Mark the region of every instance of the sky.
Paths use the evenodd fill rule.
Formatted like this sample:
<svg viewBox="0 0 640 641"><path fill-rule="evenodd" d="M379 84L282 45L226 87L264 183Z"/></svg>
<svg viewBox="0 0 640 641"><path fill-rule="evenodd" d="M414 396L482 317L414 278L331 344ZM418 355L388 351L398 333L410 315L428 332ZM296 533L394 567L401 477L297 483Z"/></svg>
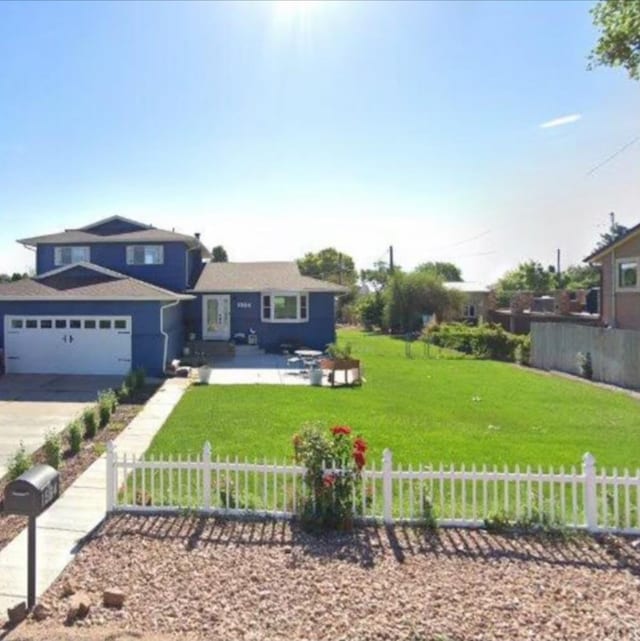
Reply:
<svg viewBox="0 0 640 641"><path fill-rule="evenodd" d="M427 260L449 260L461 266L465 280L490 283L525 259L553 265L559 247L563 266L583 260L608 225L611 210L627 226L640 222L640 141L598 166L640 135L640 84L610 67L587 71L587 57L598 36L589 16L590 2L263 2L0 3L0 272L22 271L34 267L34 255L14 240L76 227L116 214L183 233L200 232L207 246L222 244L233 261L290 260L331 245L353 257L358 268L368 268L393 246L396 263L407 270Z"/></svg>

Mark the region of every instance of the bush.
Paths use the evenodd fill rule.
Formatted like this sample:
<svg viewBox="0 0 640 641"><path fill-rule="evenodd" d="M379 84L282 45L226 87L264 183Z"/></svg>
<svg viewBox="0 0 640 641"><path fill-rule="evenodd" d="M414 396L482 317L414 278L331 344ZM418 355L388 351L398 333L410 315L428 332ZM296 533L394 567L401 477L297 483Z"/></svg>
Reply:
<svg viewBox="0 0 640 641"><path fill-rule="evenodd" d="M59 468L61 460L61 442L59 434L55 430L51 430L46 434L44 446L45 458L47 464L56 469Z"/></svg>
<svg viewBox="0 0 640 641"><path fill-rule="evenodd" d="M506 332L500 325L486 324L478 326L471 326L461 323L449 323L445 324L433 325L423 332L423 340L440 347L454 350L480 358L504 361L516 361L517 355L523 364L528 364L531 346L530 337L525 335L517 335Z"/></svg>
<svg viewBox="0 0 640 641"><path fill-rule="evenodd" d="M382 296L379 292L374 292L373 294L369 294L359 299L356 305L356 314L360 322L367 331L371 331L374 327L382 327L383 323L384 305L384 300Z"/></svg>
<svg viewBox="0 0 640 641"><path fill-rule="evenodd" d="M14 480L29 469L33 463L31 455L27 453L24 443L20 440L20 445L14 454L8 459L8 474L10 479Z"/></svg>
<svg viewBox="0 0 640 641"><path fill-rule="evenodd" d="M93 409L88 409L84 411L82 417L82 421L84 425L85 431L85 438L89 439L95 437L97 430L97 423L96 414Z"/></svg>
<svg viewBox="0 0 640 641"><path fill-rule="evenodd" d="M78 421L74 421L71 425L69 429L69 441L71 452L76 455L80 451L83 438L83 430L81 425Z"/></svg>
<svg viewBox="0 0 640 641"><path fill-rule="evenodd" d="M578 353L577 358L579 372L582 377L588 380L592 380L593 376L593 371L592 360L590 352L583 353Z"/></svg>
<svg viewBox="0 0 640 641"><path fill-rule="evenodd" d="M117 397L119 404L125 400L129 397L131 393L131 389L125 380L122 384L117 393Z"/></svg>
<svg viewBox="0 0 640 641"><path fill-rule="evenodd" d="M146 374L144 368L138 368L133 371L133 377L134 389L138 390L144 387L146 379Z"/></svg>
<svg viewBox="0 0 640 641"><path fill-rule="evenodd" d="M293 442L296 461L305 466L306 470L305 482L308 492L303 504L301 517L304 525L313 529L337 529L346 530L351 529L355 505L354 501L360 500L361 474L366 462L367 443L360 437L353 438L351 430L348 426L334 426L328 434L316 425L304 426L299 434L294 435Z"/></svg>
<svg viewBox="0 0 640 641"><path fill-rule="evenodd" d="M99 424L100 428L105 427L109 421L111 415L117 406L117 398L113 390L107 390L99 393L98 396L98 408Z"/></svg>

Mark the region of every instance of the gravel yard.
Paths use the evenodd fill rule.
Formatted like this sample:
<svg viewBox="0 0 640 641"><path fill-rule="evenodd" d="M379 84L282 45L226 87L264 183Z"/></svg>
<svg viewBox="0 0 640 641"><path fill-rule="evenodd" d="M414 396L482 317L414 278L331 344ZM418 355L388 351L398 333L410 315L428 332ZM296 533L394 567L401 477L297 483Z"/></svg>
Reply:
<svg viewBox="0 0 640 641"><path fill-rule="evenodd" d="M490 534L484 531L442 530L432 534L410 529L366 528L349 535L333 535L318 539L284 523L223 521L215 519L119 516L110 519L42 599L54 614L43 622L27 621L9 639L67 638L82 639L124 638L159 638L163 634L184 639L277 640L403 639L408 641L551 640L640 640L640 547L633 540L609 537L597 540L585 537L558 540ZM62 597L63 585L70 581L92 596L90 614L71 628L62 628L69 600ZM127 594L122 610L110 610L101 605L102 590L117 586Z"/></svg>

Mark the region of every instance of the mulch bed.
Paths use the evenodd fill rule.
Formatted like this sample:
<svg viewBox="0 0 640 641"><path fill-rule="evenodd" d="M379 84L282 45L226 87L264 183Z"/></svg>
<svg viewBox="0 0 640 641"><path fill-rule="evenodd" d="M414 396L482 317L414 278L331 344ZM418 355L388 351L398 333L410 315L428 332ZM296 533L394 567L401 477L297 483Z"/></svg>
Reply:
<svg viewBox="0 0 640 641"><path fill-rule="evenodd" d="M125 403L118 406L115 412L111 417L108 425L98 431L94 438L84 440L80 452L74 456L70 451L66 431L62 436L64 446L62 461L59 470L60 474L61 492L71 485L93 462L103 454L107 442L115 438L131 421L141 410L145 404L158 389L159 384L147 384L142 388L132 393ZM27 526L27 517L4 514L2 496L9 480L6 475L0 481L0 550L5 546ZM43 446L33 454L33 463L46 463Z"/></svg>
<svg viewBox="0 0 640 641"><path fill-rule="evenodd" d="M120 515L109 518L40 600L50 613L42 623L30 619L10 636L11 640L58 638L97 640L181 638L256 641L312 640L317 641L532 641L606 641L640 639L640 549L637 538L576 536L567 538L497 534L480 530L444 529L432 532L406 527L365 527L348 534L308 535L294 525L270 521L252 522L182 516L173 517ZM63 626L71 597L65 596L65 584L86 592L90 605L88 616L69 627ZM116 587L126 594L122 609L106 608L102 602L103 590Z"/></svg>

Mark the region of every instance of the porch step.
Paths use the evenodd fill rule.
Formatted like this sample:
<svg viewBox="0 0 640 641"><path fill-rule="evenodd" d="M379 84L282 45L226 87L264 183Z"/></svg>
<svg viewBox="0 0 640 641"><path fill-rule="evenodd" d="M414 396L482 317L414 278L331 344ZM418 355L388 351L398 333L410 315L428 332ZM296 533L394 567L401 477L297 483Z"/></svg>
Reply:
<svg viewBox="0 0 640 641"><path fill-rule="evenodd" d="M251 356L264 355L265 351L256 345L235 345L235 353L236 357Z"/></svg>
<svg viewBox="0 0 640 641"><path fill-rule="evenodd" d="M220 356L232 356L234 353L234 345L226 341L187 341L186 346L189 350L189 354L193 356L198 355L204 355L205 357Z"/></svg>

